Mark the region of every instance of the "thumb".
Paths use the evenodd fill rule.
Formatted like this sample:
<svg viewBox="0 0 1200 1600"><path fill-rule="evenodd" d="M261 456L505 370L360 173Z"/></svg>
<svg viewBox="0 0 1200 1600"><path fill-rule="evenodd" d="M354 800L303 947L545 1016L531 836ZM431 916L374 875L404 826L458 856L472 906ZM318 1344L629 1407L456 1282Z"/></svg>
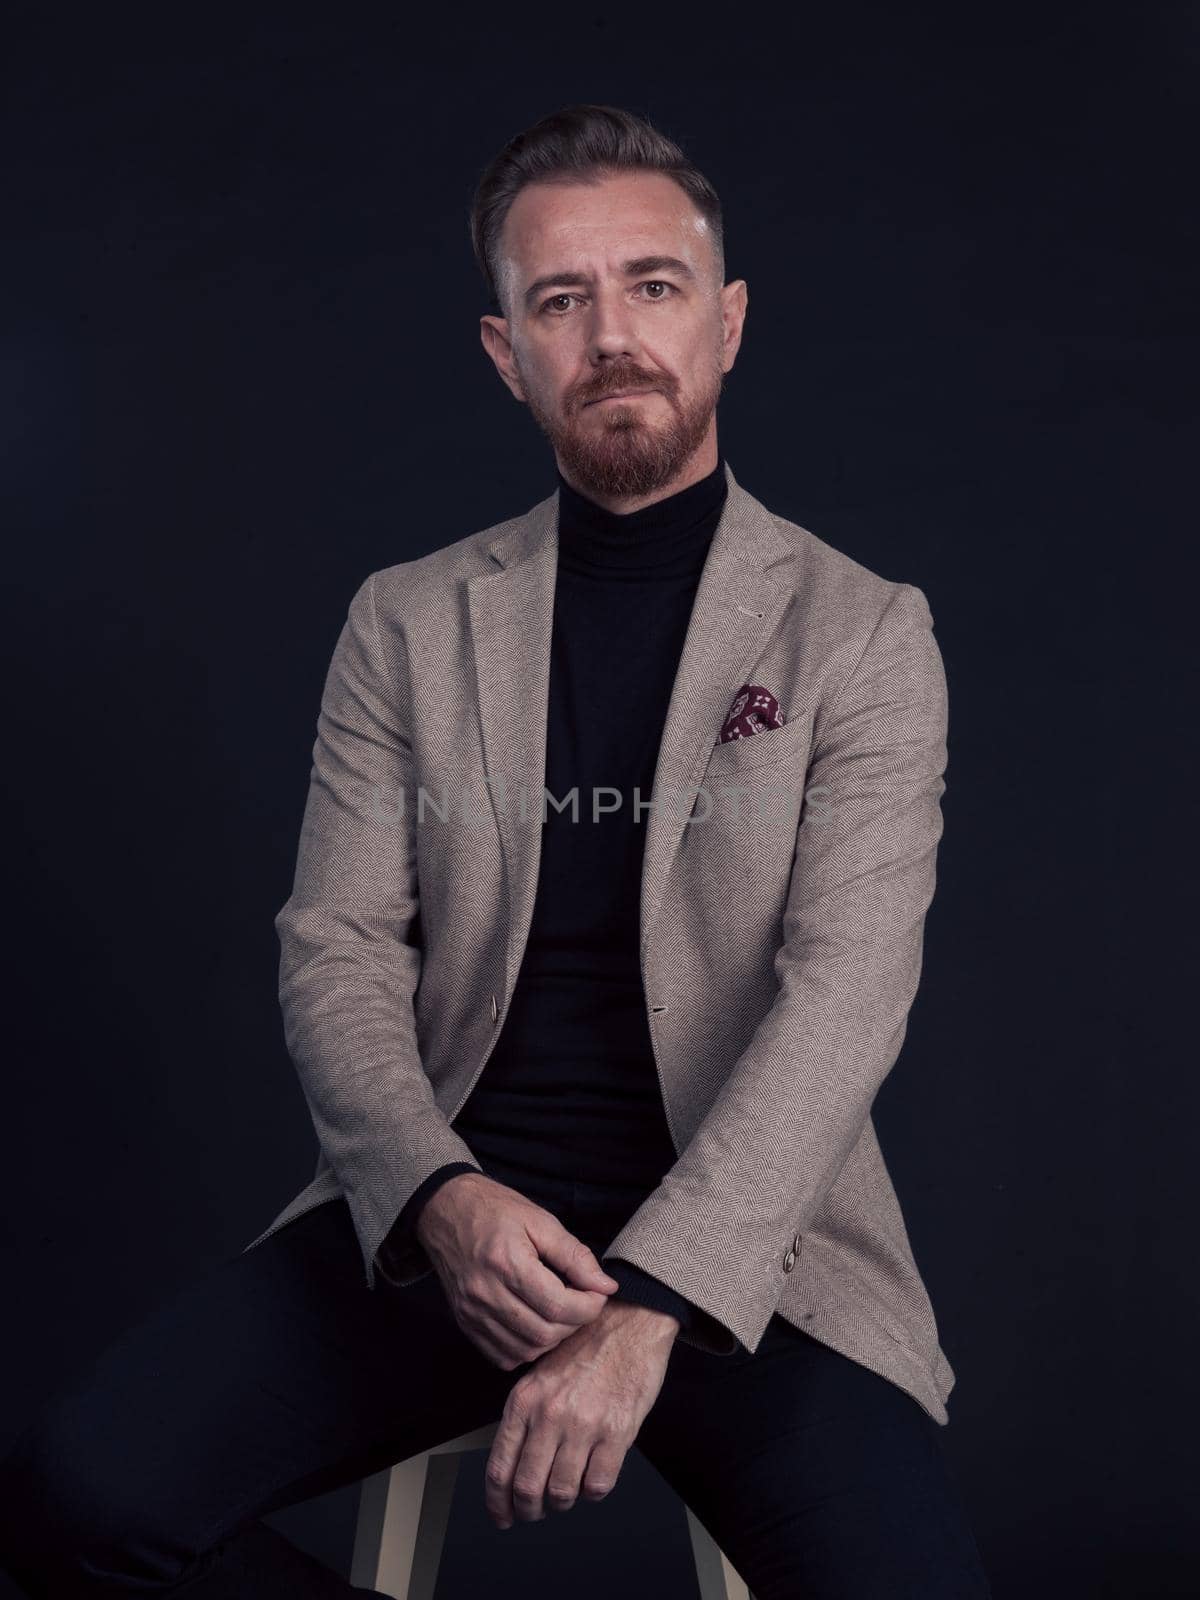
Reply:
<svg viewBox="0 0 1200 1600"><path fill-rule="evenodd" d="M547 1229L540 1242L540 1251L544 1260L564 1277L572 1287L608 1293L621 1287L616 1279L602 1269L592 1250L581 1240L560 1224L557 1228Z"/></svg>

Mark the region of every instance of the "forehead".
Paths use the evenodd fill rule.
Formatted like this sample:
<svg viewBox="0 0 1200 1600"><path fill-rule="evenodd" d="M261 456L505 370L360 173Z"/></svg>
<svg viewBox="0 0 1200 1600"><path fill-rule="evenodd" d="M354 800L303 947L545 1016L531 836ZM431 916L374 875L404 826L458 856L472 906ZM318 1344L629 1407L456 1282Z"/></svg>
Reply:
<svg viewBox="0 0 1200 1600"><path fill-rule="evenodd" d="M593 183L534 183L521 190L509 210L502 231L504 253L511 256L522 279L550 270L610 265L630 255L667 250L698 266L703 260L710 234L707 221L676 182L660 173L621 173Z"/></svg>

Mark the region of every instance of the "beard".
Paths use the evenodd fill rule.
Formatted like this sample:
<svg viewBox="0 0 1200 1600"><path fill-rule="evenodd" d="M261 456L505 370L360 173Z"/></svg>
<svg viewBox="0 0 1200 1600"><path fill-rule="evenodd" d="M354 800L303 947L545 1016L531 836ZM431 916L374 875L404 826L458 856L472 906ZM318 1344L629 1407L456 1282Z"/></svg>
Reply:
<svg viewBox="0 0 1200 1600"><path fill-rule="evenodd" d="M606 374L602 388L598 385L571 402L565 416L542 405L533 386L520 374L532 415L553 446L562 474L585 494L611 498L648 496L675 479L694 455L707 434L725 378L718 352L714 352L702 390L680 404L664 379L629 368ZM585 402L627 388L655 388L659 394L625 404L618 400L594 411Z"/></svg>

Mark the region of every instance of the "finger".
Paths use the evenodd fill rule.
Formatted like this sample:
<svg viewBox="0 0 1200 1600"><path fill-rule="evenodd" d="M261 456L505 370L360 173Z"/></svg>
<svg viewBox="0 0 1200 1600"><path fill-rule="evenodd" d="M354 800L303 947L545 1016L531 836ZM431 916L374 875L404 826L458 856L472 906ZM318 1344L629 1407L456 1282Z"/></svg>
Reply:
<svg viewBox="0 0 1200 1600"><path fill-rule="evenodd" d="M547 1480L545 1495L547 1510L559 1512L571 1509L579 1497L582 1479L588 1464L589 1456L595 1442L589 1437L566 1437L561 1441Z"/></svg>
<svg viewBox="0 0 1200 1600"><path fill-rule="evenodd" d="M617 1441L603 1438L594 1445L581 1480L581 1497L588 1501L601 1500L611 1492L619 1476L627 1450Z"/></svg>
<svg viewBox="0 0 1200 1600"><path fill-rule="evenodd" d="M553 1269L534 1254L518 1263L508 1284L524 1305L543 1322L548 1330L565 1328L573 1330L596 1319L609 1297L598 1290L580 1290L565 1285Z"/></svg>
<svg viewBox="0 0 1200 1600"><path fill-rule="evenodd" d="M484 1474L484 1489L485 1509L498 1528L509 1528L514 1520L514 1509L512 1497L512 1484L526 1432L526 1421L519 1415L505 1410L492 1443Z"/></svg>
<svg viewBox="0 0 1200 1600"><path fill-rule="evenodd" d="M481 1313L498 1314L512 1332L543 1349L559 1342L567 1333L594 1320L607 1302L607 1296L596 1291L584 1292L566 1288L553 1269L542 1262L537 1237L529 1231L520 1244L489 1264L488 1270L473 1281L464 1299Z"/></svg>
<svg viewBox="0 0 1200 1600"><path fill-rule="evenodd" d="M534 1238L540 1257L578 1289L609 1294L620 1288L617 1280L603 1270L593 1251L581 1240L562 1225L552 1213L545 1212L530 1224L528 1230Z"/></svg>
<svg viewBox="0 0 1200 1600"><path fill-rule="evenodd" d="M476 1312L470 1320L459 1324L475 1346L492 1364L506 1371L538 1358L521 1347L497 1318L485 1312Z"/></svg>
<svg viewBox="0 0 1200 1600"><path fill-rule="evenodd" d="M546 1315L522 1293L521 1280L513 1288L504 1283L496 1286L492 1302L487 1309L502 1322L511 1337L527 1348L532 1347L538 1352L556 1344L581 1325L574 1321Z"/></svg>
<svg viewBox="0 0 1200 1600"><path fill-rule="evenodd" d="M527 1429L511 1485L511 1499L515 1514L523 1521L541 1521L546 1516L545 1497L546 1486L560 1443L559 1429L543 1418Z"/></svg>
<svg viewBox="0 0 1200 1600"><path fill-rule="evenodd" d="M533 1313L520 1301L506 1292L503 1305L483 1303L472 1309L469 1326L463 1328L492 1360L504 1359L519 1363L533 1362L576 1330L575 1325L560 1325L548 1323Z"/></svg>

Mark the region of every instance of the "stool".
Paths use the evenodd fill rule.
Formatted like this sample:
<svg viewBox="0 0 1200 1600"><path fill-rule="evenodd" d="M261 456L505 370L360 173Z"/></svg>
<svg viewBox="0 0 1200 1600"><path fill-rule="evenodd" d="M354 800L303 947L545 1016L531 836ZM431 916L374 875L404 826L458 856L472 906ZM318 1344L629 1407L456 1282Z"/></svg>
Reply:
<svg viewBox="0 0 1200 1600"><path fill-rule="evenodd" d="M461 1456L466 1451L489 1448L499 1427L496 1422L464 1434L363 1479L350 1578L351 1584L376 1589L396 1600L432 1600ZM701 1600L753 1600L744 1581L695 1515L685 1505Z"/></svg>

